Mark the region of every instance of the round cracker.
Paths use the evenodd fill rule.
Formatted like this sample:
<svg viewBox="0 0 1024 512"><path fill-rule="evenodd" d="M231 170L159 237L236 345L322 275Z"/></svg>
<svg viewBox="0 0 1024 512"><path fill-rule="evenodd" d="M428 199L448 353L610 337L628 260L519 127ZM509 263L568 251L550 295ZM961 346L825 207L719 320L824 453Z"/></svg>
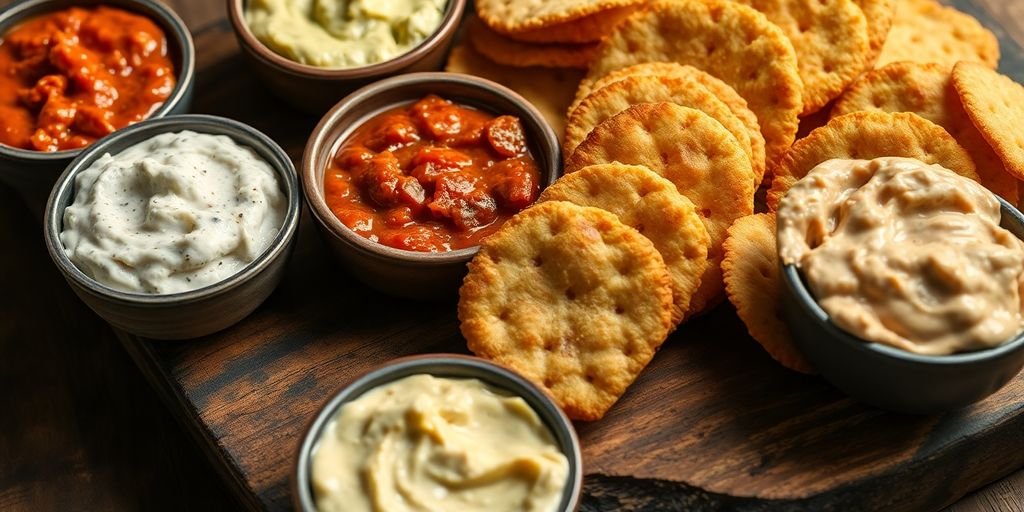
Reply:
<svg viewBox="0 0 1024 512"><path fill-rule="evenodd" d="M954 67L952 75L953 84L967 115L1001 160L1007 171L1019 179L1024 179L1024 132L1020 131L1024 123L1024 87L1007 77L982 65L968 62L961 62Z"/></svg>
<svg viewBox="0 0 1024 512"><path fill-rule="evenodd" d="M794 183L805 176L814 166L831 159L871 159L883 157L899 157L914 158L928 164L939 164L963 176L978 180L975 164L969 155L945 129L913 113L866 112L862 111L844 115L831 119L825 126L812 131L809 136L796 142L775 169L772 186L767 195L767 205L773 212L781 199Z"/></svg>
<svg viewBox="0 0 1024 512"><path fill-rule="evenodd" d="M881 67L893 62L902 61L933 62L942 64L950 68L960 61L982 62L992 69L998 68L999 47L997 38L974 18L951 7L944 6L933 0L901 0L897 5L893 24L885 45L875 65Z"/></svg>
<svg viewBox="0 0 1024 512"><path fill-rule="evenodd" d="M1018 202L1018 180L1006 170L1002 162L970 120L952 83L950 70L945 66L935 63L898 62L869 72L858 79L837 102L833 109L833 117L857 111L912 112L946 129L971 156L976 165L980 183L993 192L1013 203Z"/></svg>
<svg viewBox="0 0 1024 512"><path fill-rule="evenodd" d="M711 239L708 251L709 265L701 279L700 287L691 299L687 317L699 313L718 303L724 297L720 272L721 246L727 228L735 219L753 213L753 173L749 161L735 138L719 123L701 111L668 103L635 105L595 127L566 163L565 172L570 173L591 165L616 162L645 166L672 182L678 190L695 204Z"/></svg>
<svg viewBox="0 0 1024 512"><path fill-rule="evenodd" d="M570 102L582 77L582 71L570 69L555 69L534 67L526 68L515 68L498 64L480 55L463 42L451 50L445 70L449 72L468 74L485 78L501 84L518 93L535 106L560 138L564 131L566 107Z"/></svg>
<svg viewBox="0 0 1024 512"><path fill-rule="evenodd" d="M868 23L869 35L869 43L872 50L871 62L875 62L884 45L890 31L895 13L896 0L853 0L861 9Z"/></svg>
<svg viewBox="0 0 1024 512"><path fill-rule="evenodd" d="M633 229L621 223L613 213L560 201L543 202L519 213L483 241L460 290L458 309L461 330L471 352L509 367L548 391L571 419L598 420L625 391L651 359L671 328L672 293L668 271L653 244Z"/></svg>
<svg viewBox="0 0 1024 512"><path fill-rule="evenodd" d="M814 374L815 370L795 345L783 316L781 290L782 284L779 266L776 239L775 214L761 213L737 219L728 230L728 236L723 245L724 255L722 267L726 293L752 338L758 342L771 357L787 368L803 373Z"/></svg>
<svg viewBox="0 0 1024 512"><path fill-rule="evenodd" d="M503 33L510 38L521 41L535 43L597 43L618 24L627 18L636 10L634 6L604 10L575 20L525 31Z"/></svg>
<svg viewBox="0 0 1024 512"><path fill-rule="evenodd" d="M579 19L612 9L640 5L645 0L475 0L477 15L496 30L505 33L523 32L568 22Z"/></svg>
<svg viewBox="0 0 1024 512"><path fill-rule="evenodd" d="M768 167L782 156L794 140L803 104L801 96L802 87L794 48L782 30L757 11L749 7L725 0L677 0L654 2L622 23L602 43L581 88L585 89L582 94L589 93L589 85L609 72L642 62L677 62L703 69L733 87L747 102L749 108L756 115L766 146Z"/></svg>
<svg viewBox="0 0 1024 512"><path fill-rule="evenodd" d="M874 56L870 45L868 25L863 10L852 0L736 0L758 10L783 30L795 48L800 77L803 83L803 116L816 112L842 93L844 89L866 69L870 66Z"/></svg>
<svg viewBox="0 0 1024 512"><path fill-rule="evenodd" d="M624 78L590 94L576 109L571 112L567 121L563 150L565 155L570 155L595 126L635 104L668 102L700 110L722 124L737 140L752 164L755 160L745 126L723 102L698 82L677 77L633 76ZM755 187L759 185L763 176L763 166L761 166L762 175L754 171Z"/></svg>
<svg viewBox="0 0 1024 512"><path fill-rule="evenodd" d="M751 150L752 167L756 175L764 177L765 171L765 140L761 133L757 118L747 105L746 101L731 86L702 70L688 65L683 65L673 62L646 62L613 71L595 81L591 86L592 94L615 82L634 76L661 76L672 77L697 83L706 88L727 106L733 114L745 126ZM579 96L581 88L568 111L570 117L575 109L587 96Z"/></svg>
<svg viewBox="0 0 1024 512"><path fill-rule="evenodd" d="M475 18L467 21L467 39L478 53L499 64L515 67L542 67L586 69L596 54L597 44L548 44L526 43L508 38L491 30Z"/></svg>
<svg viewBox="0 0 1024 512"><path fill-rule="evenodd" d="M596 207L613 213L625 224L635 229L651 241L664 260L672 280L673 301L672 318L673 326L681 322L708 264L707 253L710 242L709 236L692 202L678 192L673 184L645 167L613 163L589 166L571 174L566 175L543 191L538 201L566 201L583 206Z"/></svg>

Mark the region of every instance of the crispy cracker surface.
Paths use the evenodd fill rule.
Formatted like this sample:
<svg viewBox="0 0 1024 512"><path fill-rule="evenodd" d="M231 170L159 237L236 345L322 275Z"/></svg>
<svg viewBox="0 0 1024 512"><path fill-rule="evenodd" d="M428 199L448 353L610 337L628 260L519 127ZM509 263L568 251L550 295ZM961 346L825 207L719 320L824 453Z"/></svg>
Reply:
<svg viewBox="0 0 1024 512"><path fill-rule="evenodd" d="M491 30L477 19L471 19L467 24L467 38L475 50L482 55L499 64L515 67L532 67L569 68L586 69L596 54L597 44L528 43L511 39Z"/></svg>
<svg viewBox="0 0 1024 512"><path fill-rule="evenodd" d="M954 87L968 116L999 157L1007 171L1019 179L1024 179L1024 87L1005 76L989 69L983 65L962 61L955 66L952 77Z"/></svg>
<svg viewBox="0 0 1024 512"><path fill-rule="evenodd" d="M872 52L871 62L875 62L885 43L892 25L895 14L895 8L897 0L853 0L861 9L868 23L869 35L869 42Z"/></svg>
<svg viewBox="0 0 1024 512"><path fill-rule="evenodd" d="M571 419L592 420L601 419L652 358L670 330L672 297L670 276L661 257L650 241L606 211L559 201L542 202L516 215L482 243L480 251L471 263L461 290L458 308L461 329L471 352L509 367L548 391Z"/></svg>
<svg viewBox="0 0 1024 512"><path fill-rule="evenodd" d="M613 9L638 5L644 3L644 0L476 0L475 4L478 15L489 25L497 30L507 33L528 31L572 21Z"/></svg>
<svg viewBox="0 0 1024 512"><path fill-rule="evenodd" d="M510 38L521 41L536 43L594 43L598 42L619 23L624 20L635 11L634 5L625 7L608 9L575 20L524 31L504 33ZM501 32L499 27L497 31Z"/></svg>
<svg viewBox="0 0 1024 512"><path fill-rule="evenodd" d="M992 69L997 68L999 59L999 47L997 38L974 18L951 7L944 6L933 0L900 0L897 4L893 25L885 45L876 63L878 67L900 61L933 62L942 64L950 68L960 61L982 62Z"/></svg>

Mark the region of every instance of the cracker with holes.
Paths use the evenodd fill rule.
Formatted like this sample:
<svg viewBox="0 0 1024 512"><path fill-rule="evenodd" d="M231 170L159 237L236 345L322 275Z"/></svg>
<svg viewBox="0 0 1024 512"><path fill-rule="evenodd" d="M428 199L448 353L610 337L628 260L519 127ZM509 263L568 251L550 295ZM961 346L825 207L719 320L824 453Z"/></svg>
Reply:
<svg viewBox="0 0 1024 512"><path fill-rule="evenodd" d="M476 12L490 27L499 32L511 34L532 31L554 26L595 15L614 9L625 8L642 4L645 0L475 0Z"/></svg>
<svg viewBox="0 0 1024 512"><path fill-rule="evenodd" d="M674 0L653 2L619 25L602 43L577 96L584 96L590 92L592 83L612 71L643 62L677 62L703 69L733 87L746 101L750 109L756 116L766 144L766 153L770 168L793 142L798 126L798 116L803 109L802 88L795 50L783 31L759 12L747 6L725 0Z"/></svg>
<svg viewBox="0 0 1024 512"><path fill-rule="evenodd" d="M677 77L633 76L613 83L590 94L570 115L567 121L563 151L568 157L586 137L594 127L635 104L668 102L702 111L723 125L737 140L753 164L752 148L744 125L723 102L698 82ZM759 184L763 176L754 172L755 186ZM760 168L763 174L763 155Z"/></svg>
<svg viewBox="0 0 1024 512"><path fill-rule="evenodd" d="M976 165L980 183L993 192L1016 204L1018 197L1017 179L1006 170L1002 162L979 131L975 127L962 105L951 79L951 70L942 64L932 63L898 62L866 73L855 82L836 103L833 109L833 117L859 111L912 112L946 129L969 154ZM981 66L987 74L992 72Z"/></svg>
<svg viewBox="0 0 1024 512"><path fill-rule="evenodd" d="M710 238L692 202L678 192L673 184L645 167L612 163L590 166L564 176L542 193L538 201L567 201L579 205L599 208L613 213L626 225L634 228L653 243L667 266L672 282L673 303L672 316L673 326L681 322L708 264L707 255Z"/></svg>
<svg viewBox="0 0 1024 512"><path fill-rule="evenodd" d="M932 62L939 63L951 68L959 61L981 62L994 70L999 64L999 47L997 38L974 18L951 7L944 6L935 0L900 0L897 4L893 25L876 65L880 67L898 61Z"/></svg>
<svg viewBox="0 0 1024 512"><path fill-rule="evenodd" d="M589 95L575 98L568 110L568 117L572 117L575 109L585 99L607 87L626 78L651 76L671 78L697 84L710 92L719 100L728 107L731 113L744 124L751 151L752 167L755 175L763 178L765 171L765 140L761 133L757 118L747 105L746 101L731 86L700 69L672 62L646 62L613 71L594 82ZM572 154L567 152L566 157Z"/></svg>
<svg viewBox="0 0 1024 512"><path fill-rule="evenodd" d="M472 261L460 292L458 311L462 332L472 353L505 365L547 390L571 419L599 420L625 391L651 359L671 328L672 289L670 275L658 251L648 239L624 224L611 212L561 201L548 201L534 206L514 216L493 235L485 239L477 256Z"/></svg>
<svg viewBox="0 0 1024 512"><path fill-rule="evenodd" d="M476 18L467 21L467 38L475 50L482 55L499 64L516 67L528 67L571 68L586 69L596 53L597 45L588 43L580 44L530 43L514 40L492 31Z"/></svg>
<svg viewBox="0 0 1024 512"><path fill-rule="evenodd" d="M721 246L727 228L735 219L753 213L754 176L749 160L734 136L719 123L701 111L668 103L635 105L597 126L577 149L567 162L565 172L571 173L591 165L617 162L645 166L674 184L678 190L695 204L709 234L711 243L708 252L709 265L701 279L701 284L691 300L687 316L691 316L714 306L724 297L720 272Z"/></svg>
<svg viewBox="0 0 1024 512"><path fill-rule="evenodd" d="M749 333L774 359L787 368L803 373L815 373L813 368L796 347L783 317L781 301L781 281L776 240L776 226L774 214L761 213L738 219L728 230L728 236L723 246L725 255L722 265L726 293Z"/></svg>
<svg viewBox="0 0 1024 512"><path fill-rule="evenodd" d="M866 17L860 7L852 0L735 0L759 10L772 22L780 27L793 44L796 54L800 77L803 83L803 116L818 111L841 93L873 60Z"/></svg>
<svg viewBox="0 0 1024 512"><path fill-rule="evenodd" d="M817 165L831 159L871 159L883 157L899 157L914 158L928 164L939 164L965 177L978 180L975 164L964 148L943 128L913 113L893 113L860 111L833 118L824 126L813 131L805 138L797 141L775 169L772 186L767 195L767 202L770 210L774 211L789 188Z"/></svg>
<svg viewBox="0 0 1024 512"><path fill-rule="evenodd" d="M974 124L997 154L1008 172L1020 179L1024 179L1024 95L1024 87L1005 76L978 64L966 62L957 63L953 71L953 84L967 114Z"/></svg>

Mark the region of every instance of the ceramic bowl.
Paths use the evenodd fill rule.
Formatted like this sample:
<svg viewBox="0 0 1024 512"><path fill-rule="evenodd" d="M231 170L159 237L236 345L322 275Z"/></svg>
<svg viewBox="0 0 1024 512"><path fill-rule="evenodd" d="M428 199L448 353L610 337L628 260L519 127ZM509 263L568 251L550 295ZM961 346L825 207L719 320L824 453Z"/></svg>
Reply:
<svg viewBox="0 0 1024 512"><path fill-rule="evenodd" d="M569 464L569 472L558 512L569 512L577 509L581 497L583 468L579 441L571 422L549 396L534 385L514 372L479 358L452 354L439 354L407 357L394 360L355 379L346 385L323 406L310 423L298 451L297 462L292 482L295 509L305 512L317 512L311 480L311 466L322 432L343 405L356 399L373 388L416 374L430 374L434 376L463 379L472 378L521 398L533 409L548 428Z"/></svg>
<svg viewBox="0 0 1024 512"><path fill-rule="evenodd" d="M796 345L823 377L845 393L865 403L896 412L919 414L937 413L957 409L981 400L998 390L1013 378L1024 365L1024 332L999 347L971 352L941 356L920 355L882 344L867 341L853 335L834 324L809 291L798 268L791 264L782 266L784 312ZM1001 226L1024 240L1024 217L1017 209L1000 199L1002 212Z"/></svg>
<svg viewBox="0 0 1024 512"><path fill-rule="evenodd" d="M195 48L190 32L182 20L171 10L159 2L147 0L24 0L10 5L0 11L0 36L7 33L13 26L29 18L49 12L76 6L108 5L142 14L152 20L163 30L168 42L168 50L178 75L176 86L164 104L151 114L150 119L185 113L190 109L195 79ZM40 215L54 183L70 162L82 153L83 149L68 150L55 152L40 152L0 145L0 180L17 190L31 209Z"/></svg>
<svg viewBox="0 0 1024 512"><path fill-rule="evenodd" d="M68 167L55 186L46 206L44 222L45 240L50 256L76 294L97 314L116 328L148 338L163 339L189 339L213 333L233 325L249 314L267 298L281 280L294 243L301 210L301 203L298 180L292 163L286 153L272 140L252 127L233 120L208 115L185 115L144 121L121 130L85 149ZM215 284L194 290L170 294L151 294L123 292L101 284L78 269L68 257L59 236L62 230L64 210L74 201L76 176L105 154L114 154L159 134L183 130L228 136L241 145L251 149L277 172L282 193L287 199L287 211L279 232L269 247L256 259L237 273Z"/></svg>
<svg viewBox="0 0 1024 512"><path fill-rule="evenodd" d="M468 0L449 0L441 23L434 33L410 51L387 61L361 67L332 69L298 63L273 51L257 39L250 29L245 19L245 10L248 0L227 0L227 9L231 23L243 53L254 71L271 90L295 107L317 115L321 114L346 95L363 86L392 76L413 72L440 70L458 31Z"/></svg>
<svg viewBox="0 0 1024 512"><path fill-rule="evenodd" d="M393 295L417 299L439 298L453 296L466 272L466 265L479 250L479 246L442 253L428 253L396 249L373 242L354 232L338 219L325 202L323 190L323 175L337 147L356 129L371 117L387 109L414 102L429 94L437 94L443 98L498 114L516 115L522 120L530 145L530 150L540 169L542 190L559 178L561 156L558 138L539 112L521 96L498 84L473 76L450 73L418 73L391 78L363 88L342 100L325 115L313 132L306 146L300 171L307 202L333 252L342 263L351 269L353 275L370 286Z"/></svg>

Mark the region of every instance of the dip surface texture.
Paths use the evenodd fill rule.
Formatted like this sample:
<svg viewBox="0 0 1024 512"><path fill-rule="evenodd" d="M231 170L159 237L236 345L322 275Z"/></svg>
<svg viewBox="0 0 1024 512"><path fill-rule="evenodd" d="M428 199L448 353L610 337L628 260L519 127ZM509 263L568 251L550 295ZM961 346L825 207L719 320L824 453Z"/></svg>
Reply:
<svg viewBox="0 0 1024 512"><path fill-rule="evenodd" d="M921 354L944 355L993 347L1009 341L1023 328L1020 294L1024 275L1024 245L1014 235L999 226L1001 213L996 197L980 185L937 165L928 165L912 159L884 158L870 161L832 160L821 164L791 188L777 211L779 255L784 263L798 265L814 297L838 326L861 338Z"/></svg>
<svg viewBox="0 0 1024 512"><path fill-rule="evenodd" d="M182 292L214 284L234 274L258 257L270 245L283 224L287 203L274 170L251 150L239 145L229 137L187 131L161 134L114 155L105 155L76 177L74 202L64 211L64 231L59 235L69 258L81 271L113 289L129 292L164 294Z"/></svg>
<svg viewBox="0 0 1024 512"><path fill-rule="evenodd" d="M380 244L404 250L427 252L444 252L478 245L482 239L496 231L508 218L533 203L539 194L540 171L530 153L524 131L519 118L507 115L498 116L452 103L436 96L429 96L415 103L385 111L368 120L343 141L324 175L324 200L339 220L358 234Z"/></svg>
<svg viewBox="0 0 1024 512"><path fill-rule="evenodd" d="M447 0L250 0L245 11L246 21L255 37L275 52L291 60L304 64L326 68L352 68L383 62L410 51L433 33L442 21Z"/></svg>
<svg viewBox="0 0 1024 512"><path fill-rule="evenodd" d="M115 8L101 6L93 9L71 8L42 15L20 23L0 38L0 131L0 143L17 148L44 151L55 151L81 148L119 128L144 119L161 106L173 91L176 80L164 33L154 22L143 16Z"/></svg>
<svg viewBox="0 0 1024 512"><path fill-rule="evenodd" d="M568 463L546 426L522 398L500 394L478 380L439 378L421 373L373 389L343 407L325 428L312 459L312 482L320 512L386 511L391 512L419 511L554 512L558 508L568 475Z"/></svg>

